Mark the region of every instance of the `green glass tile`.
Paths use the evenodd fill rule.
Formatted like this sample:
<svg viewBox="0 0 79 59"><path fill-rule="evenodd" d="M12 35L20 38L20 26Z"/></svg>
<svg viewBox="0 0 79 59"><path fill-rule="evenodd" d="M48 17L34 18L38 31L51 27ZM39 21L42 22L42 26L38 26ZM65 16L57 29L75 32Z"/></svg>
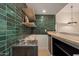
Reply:
<svg viewBox="0 0 79 59"><path fill-rule="evenodd" d="M7 7L7 9L6 9L8 14L13 15L14 18L16 14L14 13L16 12Z"/></svg>
<svg viewBox="0 0 79 59"><path fill-rule="evenodd" d="M7 49L5 52L6 54L4 55L9 56L10 56L10 52L11 54L10 49L11 48Z"/></svg>
<svg viewBox="0 0 79 59"><path fill-rule="evenodd" d="M5 20L6 20L6 16L4 16L0 14L0 21Z"/></svg>
<svg viewBox="0 0 79 59"><path fill-rule="evenodd" d="M14 23L7 22L7 25L10 26L15 27L16 24Z"/></svg>
<svg viewBox="0 0 79 59"><path fill-rule="evenodd" d="M18 37L15 35L10 35L12 36L7 36L7 40L11 39L9 40L13 39L16 39Z"/></svg>
<svg viewBox="0 0 79 59"><path fill-rule="evenodd" d="M0 36L3 35L5 35L6 34L6 30L0 30Z"/></svg>
<svg viewBox="0 0 79 59"><path fill-rule="evenodd" d="M16 34L16 30L10 31L12 30L8 31L7 30L7 34Z"/></svg>
<svg viewBox="0 0 79 59"><path fill-rule="evenodd" d="M15 19L14 15L8 14L7 13L7 17L8 17L15 20Z"/></svg>
<svg viewBox="0 0 79 59"><path fill-rule="evenodd" d="M4 16L6 16L6 10L0 9L0 14Z"/></svg>
<svg viewBox="0 0 79 59"><path fill-rule="evenodd" d="M6 40L2 40L4 41L0 41L0 46L5 45L6 44Z"/></svg>
<svg viewBox="0 0 79 59"><path fill-rule="evenodd" d="M19 23L19 25L22 21L21 22L19 18L19 20L12 16L13 15L7 14L7 21L10 22L11 20L11 23Z"/></svg>
<svg viewBox="0 0 79 59"><path fill-rule="evenodd" d="M14 4L10 3L8 3L7 5L7 9L8 8L15 12L16 10L15 6L16 7Z"/></svg>
<svg viewBox="0 0 79 59"><path fill-rule="evenodd" d="M3 57L4 56L9 56L10 54L10 48L5 49L2 53L4 53Z"/></svg>
<svg viewBox="0 0 79 59"><path fill-rule="evenodd" d="M12 41L8 41L7 43L7 47L13 46L11 45L13 44Z"/></svg>
<svg viewBox="0 0 79 59"><path fill-rule="evenodd" d="M6 10L6 4L4 3L0 3L0 8Z"/></svg>
<svg viewBox="0 0 79 59"><path fill-rule="evenodd" d="M0 48L0 52L4 50L5 50L5 46L4 46Z"/></svg>
<svg viewBox="0 0 79 59"><path fill-rule="evenodd" d="M6 40L6 36L0 36L0 41L5 40Z"/></svg>
<svg viewBox="0 0 79 59"><path fill-rule="evenodd" d="M8 22L15 23L15 19L13 19L7 16L7 20Z"/></svg>
<svg viewBox="0 0 79 59"><path fill-rule="evenodd" d="M0 27L5 28L7 27L7 22L6 21L2 19L0 22L1 26L0 24Z"/></svg>
<svg viewBox="0 0 79 59"><path fill-rule="evenodd" d="M36 19L37 19L35 23L36 23L37 27L34 31L34 33L43 34L45 34L45 29L53 31L55 30L55 15L36 15Z"/></svg>
<svg viewBox="0 0 79 59"><path fill-rule="evenodd" d="M8 40L7 43L7 48L12 46L12 45L16 43L16 39L12 40Z"/></svg>
<svg viewBox="0 0 79 59"><path fill-rule="evenodd" d="M30 30L22 26L21 22L22 23L22 11L21 10L20 11L18 7L16 7L16 5L12 3L10 4L9 2L8 4L0 4L0 47L2 47L0 51L4 53L7 53L2 55L11 55L10 48L12 44L16 43L18 39L24 38L22 36L23 33L25 33L26 31L28 32ZM3 46L5 46L5 49L3 48ZM27 30L26 29L27 29ZM28 30L28 31L27 30ZM3 50L3 51L2 51Z"/></svg>
<svg viewBox="0 0 79 59"><path fill-rule="evenodd" d="M22 17L22 11L20 11L20 10L16 8L16 14L20 17Z"/></svg>
<svg viewBox="0 0 79 59"><path fill-rule="evenodd" d="M17 28L15 26L11 27L13 26L7 26L7 30L15 30Z"/></svg>

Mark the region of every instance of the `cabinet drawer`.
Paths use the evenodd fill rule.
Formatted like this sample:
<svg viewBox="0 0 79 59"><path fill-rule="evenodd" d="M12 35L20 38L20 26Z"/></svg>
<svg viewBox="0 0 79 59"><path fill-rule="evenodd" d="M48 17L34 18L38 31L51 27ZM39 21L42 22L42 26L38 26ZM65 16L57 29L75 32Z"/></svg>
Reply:
<svg viewBox="0 0 79 59"><path fill-rule="evenodd" d="M56 46L60 48L58 49L61 49L65 54L70 55L71 55L71 56L75 54L79 54L79 49L77 49L67 44L56 39L54 39L54 46ZM55 48L56 47L54 47L54 48Z"/></svg>

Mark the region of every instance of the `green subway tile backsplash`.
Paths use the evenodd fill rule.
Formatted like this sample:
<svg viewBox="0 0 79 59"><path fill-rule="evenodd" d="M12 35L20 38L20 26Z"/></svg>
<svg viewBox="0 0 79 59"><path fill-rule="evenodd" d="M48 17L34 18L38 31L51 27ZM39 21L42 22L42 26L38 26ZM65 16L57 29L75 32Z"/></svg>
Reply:
<svg viewBox="0 0 79 59"><path fill-rule="evenodd" d="M5 42L7 41L4 40L2 41L0 41L0 46L2 46L6 44Z"/></svg>
<svg viewBox="0 0 79 59"><path fill-rule="evenodd" d="M11 52L11 48L12 44L16 43L17 41L18 40L23 38L24 37L23 34L27 31L25 27L24 29L24 26L20 23L22 23L23 16L22 18L23 15L21 10L18 9L20 8L16 7L18 6L12 3L11 4L9 3L4 4L6 3L0 3L0 55L11 55L12 53Z"/></svg>
<svg viewBox="0 0 79 59"><path fill-rule="evenodd" d="M0 38L0 42L1 41L6 39L6 36L1 36Z"/></svg>
<svg viewBox="0 0 79 59"><path fill-rule="evenodd" d="M55 15L36 15L36 23L37 27L34 29L33 33L38 34L46 34L45 31L46 28L48 31L55 31Z"/></svg>
<svg viewBox="0 0 79 59"><path fill-rule="evenodd" d="M22 25L22 22L23 16L22 12L19 7L16 6L18 5L11 3L5 3L7 4L3 3L0 3L0 55L5 55L3 56L7 55L7 56L12 54L11 50L11 46L16 43L19 39L21 39L25 37L25 34L30 34L31 32L30 28L25 27L27 26ZM36 24L37 26L34 30L34 34L45 34L45 29L55 31L55 15L36 15Z"/></svg>
<svg viewBox="0 0 79 59"><path fill-rule="evenodd" d="M5 48L5 46L1 47L0 48L0 52L4 50Z"/></svg>
<svg viewBox="0 0 79 59"><path fill-rule="evenodd" d="M5 11L6 7L6 4L2 4L1 2L0 7L0 9L4 9ZM5 5L5 6L4 7L4 5Z"/></svg>

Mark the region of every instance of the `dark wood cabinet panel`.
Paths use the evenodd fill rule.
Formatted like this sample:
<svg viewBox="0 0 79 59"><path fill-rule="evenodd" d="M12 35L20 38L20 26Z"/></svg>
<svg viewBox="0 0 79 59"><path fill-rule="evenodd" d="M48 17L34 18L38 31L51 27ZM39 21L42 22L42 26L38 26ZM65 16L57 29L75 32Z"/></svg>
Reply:
<svg viewBox="0 0 79 59"><path fill-rule="evenodd" d="M49 46L49 51L50 51L50 53L52 53L53 56L73 56L74 54L78 54L79 55L79 49L77 49L74 47L57 39L52 37L52 39L50 39L51 36L50 35L48 35L49 37L48 43L50 44L48 46ZM50 43L52 41L53 43L52 44ZM51 46L53 46L51 47ZM51 51L52 50L52 51ZM52 52L53 52L53 53Z"/></svg>
<svg viewBox="0 0 79 59"><path fill-rule="evenodd" d="M12 50L12 55L15 56L37 56L38 54L38 47L36 46L21 46L19 47L13 47Z"/></svg>
<svg viewBox="0 0 79 59"><path fill-rule="evenodd" d="M54 44L52 45L54 46L53 50L54 48L53 53L55 56L61 56L59 55L64 56L73 56L75 54L79 54L79 49L76 49L76 48L69 45L65 43L54 38L53 39ZM59 53L58 55L57 50L60 50L58 51ZM55 48L56 47L58 48ZM60 53L60 51L61 51L61 52Z"/></svg>

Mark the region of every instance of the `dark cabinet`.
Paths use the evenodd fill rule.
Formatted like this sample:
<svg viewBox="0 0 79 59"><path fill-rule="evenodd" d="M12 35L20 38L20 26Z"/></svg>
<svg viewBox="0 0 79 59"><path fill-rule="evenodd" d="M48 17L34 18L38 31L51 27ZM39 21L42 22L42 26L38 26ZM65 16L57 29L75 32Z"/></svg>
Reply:
<svg viewBox="0 0 79 59"><path fill-rule="evenodd" d="M57 39L53 38L52 38L54 43L53 44L53 55L58 56L73 56L75 54L79 54L79 49L76 48L61 41Z"/></svg>
<svg viewBox="0 0 79 59"><path fill-rule="evenodd" d="M74 54L78 54L79 56L79 49L76 48L68 44L61 41L57 39L52 37L52 39L49 38L48 44L49 42L50 44L50 41L54 42L50 45L49 43L49 48L50 54L52 49L52 55L55 56L73 56ZM53 48L50 47L51 45L52 47ZM50 35L49 37L51 37Z"/></svg>
<svg viewBox="0 0 79 59"><path fill-rule="evenodd" d="M38 54L38 47L36 46L15 46L17 47L12 47L12 55L15 56L37 56Z"/></svg>
<svg viewBox="0 0 79 59"><path fill-rule="evenodd" d="M67 53L61 46L61 45L64 46L66 46L62 44L64 43L62 43L56 39L55 38L51 38L53 39L53 55L56 56L66 56L71 55ZM67 47L66 48L67 50Z"/></svg>

